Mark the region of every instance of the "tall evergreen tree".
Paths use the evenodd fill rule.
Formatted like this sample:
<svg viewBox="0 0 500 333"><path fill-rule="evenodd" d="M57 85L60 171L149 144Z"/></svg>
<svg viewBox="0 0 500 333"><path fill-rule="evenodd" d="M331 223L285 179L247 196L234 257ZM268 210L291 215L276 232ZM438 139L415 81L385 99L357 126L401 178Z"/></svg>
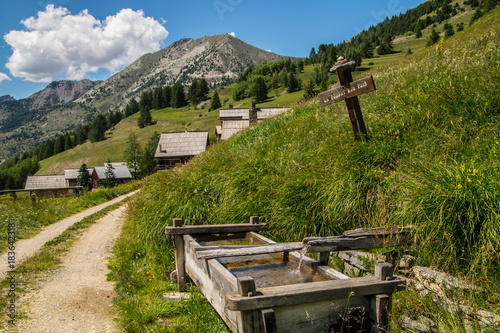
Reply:
<svg viewBox="0 0 500 333"><path fill-rule="evenodd" d="M82 164L78 171L77 182L77 186L83 186L85 190L90 190L92 186L91 177L91 176L88 172L87 167L86 163Z"/></svg>
<svg viewBox="0 0 500 333"><path fill-rule="evenodd" d="M171 94L172 88L169 86L165 86L163 89L163 98L164 104L163 106L164 108L172 106L171 105Z"/></svg>
<svg viewBox="0 0 500 333"><path fill-rule="evenodd" d="M452 24L447 23L444 25L445 37L446 38L448 38L454 35L455 33L454 29L452 25Z"/></svg>
<svg viewBox="0 0 500 333"><path fill-rule="evenodd" d="M215 110L221 107L222 106L220 100L219 95L217 90L215 90L212 97L210 105L209 110Z"/></svg>
<svg viewBox="0 0 500 333"><path fill-rule="evenodd" d="M177 83L172 87L171 98L171 106L175 108L180 108L186 105L186 99L183 86L179 83Z"/></svg>
<svg viewBox="0 0 500 333"><path fill-rule="evenodd" d="M434 44L439 41L440 37L438 33L437 33L435 29L432 29L431 34L427 43L428 46Z"/></svg>
<svg viewBox="0 0 500 333"><path fill-rule="evenodd" d="M112 165L110 160L108 160L106 164L106 168L104 173L105 177L105 179L101 179L99 184L107 188L114 187L117 185L117 181L116 176L114 173Z"/></svg>
<svg viewBox="0 0 500 333"><path fill-rule="evenodd" d="M153 173L156 171L156 166L157 162L155 156L156 151L160 137L160 134L155 131L153 135L149 139L142 154L139 166L140 172L143 177Z"/></svg>
<svg viewBox="0 0 500 333"><path fill-rule="evenodd" d="M258 103L262 102L268 99L268 91L267 86L265 80L263 76L258 75L252 80L251 87L250 86L251 91L250 95L256 99L254 100Z"/></svg>
<svg viewBox="0 0 500 333"><path fill-rule="evenodd" d="M150 111L151 110L147 107L141 107L140 112L140 114L137 122L139 127L140 128L144 128L144 127L152 124L152 117Z"/></svg>
<svg viewBox="0 0 500 333"><path fill-rule="evenodd" d="M101 114L96 117L92 123L89 133L89 139L92 143L101 141L105 139L105 133L107 129L106 122L106 118Z"/></svg>
<svg viewBox="0 0 500 333"><path fill-rule="evenodd" d="M132 132L131 132L128 137L126 149L124 151L123 156L126 163L132 174L134 179L138 179L139 173L139 166L141 155L141 149L140 145L137 140L137 136Z"/></svg>

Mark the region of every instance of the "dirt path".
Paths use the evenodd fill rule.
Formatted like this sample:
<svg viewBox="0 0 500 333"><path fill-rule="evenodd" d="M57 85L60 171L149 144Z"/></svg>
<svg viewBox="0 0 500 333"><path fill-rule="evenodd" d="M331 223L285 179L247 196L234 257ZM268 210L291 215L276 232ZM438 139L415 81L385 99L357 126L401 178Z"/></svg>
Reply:
<svg viewBox="0 0 500 333"><path fill-rule="evenodd" d="M68 254L63 259L62 266L38 289L22 297L19 301L19 310L25 312L27 319L18 319L17 326L18 332L120 332L113 321L114 315L112 299L117 296L114 290L114 283L107 281L106 276L109 272L107 266L110 251L115 240L119 235L127 207L123 206L109 213L94 224L77 240Z"/></svg>
<svg viewBox="0 0 500 333"><path fill-rule="evenodd" d="M69 227L85 218L109 206L119 202L126 198L132 196L139 191L135 191L121 196L100 205L96 206L74 215L48 226L42 231L32 238L21 240L15 243L16 259L16 265L20 264L21 262L37 253L44 244L63 233ZM8 253L6 252L0 255L0 280L4 279L9 270L7 257Z"/></svg>

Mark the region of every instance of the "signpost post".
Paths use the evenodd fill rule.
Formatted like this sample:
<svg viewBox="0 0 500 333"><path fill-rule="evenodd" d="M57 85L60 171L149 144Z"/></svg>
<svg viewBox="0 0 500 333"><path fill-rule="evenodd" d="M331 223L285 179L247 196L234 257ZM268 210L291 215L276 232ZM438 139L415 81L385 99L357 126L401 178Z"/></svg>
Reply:
<svg viewBox="0 0 500 333"><path fill-rule="evenodd" d="M361 140L365 138L367 133L357 96L376 90L376 88L372 76L358 80L353 82L351 74L352 69L355 64L355 60L349 62L340 56L335 66L330 69L330 72L337 71L340 83L340 84L327 91L323 92L318 95L321 106L324 106L345 100L355 137L357 140Z"/></svg>

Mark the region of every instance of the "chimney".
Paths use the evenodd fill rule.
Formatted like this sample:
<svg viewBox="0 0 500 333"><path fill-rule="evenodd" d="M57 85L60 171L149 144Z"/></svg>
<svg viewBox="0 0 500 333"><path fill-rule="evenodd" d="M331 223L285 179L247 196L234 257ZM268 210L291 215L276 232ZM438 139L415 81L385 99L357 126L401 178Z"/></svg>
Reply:
<svg viewBox="0 0 500 333"><path fill-rule="evenodd" d="M252 101L252 105L250 109L249 110L249 120L250 124L255 124L257 121L257 113L256 102L254 101Z"/></svg>

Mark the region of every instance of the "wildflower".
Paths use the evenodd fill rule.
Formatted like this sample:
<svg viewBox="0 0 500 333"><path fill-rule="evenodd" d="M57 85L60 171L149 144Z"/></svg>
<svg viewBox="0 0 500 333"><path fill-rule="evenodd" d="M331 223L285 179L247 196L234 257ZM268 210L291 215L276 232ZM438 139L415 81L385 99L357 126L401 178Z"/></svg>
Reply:
<svg viewBox="0 0 500 333"><path fill-rule="evenodd" d="M461 189L462 187L461 183L460 185L459 183L457 186L458 189Z"/></svg>
<svg viewBox="0 0 500 333"><path fill-rule="evenodd" d="M477 169L473 169L473 175L475 175L479 172L478 171Z"/></svg>
<svg viewBox="0 0 500 333"><path fill-rule="evenodd" d="M438 189L439 187L439 185L435 185L435 189Z"/></svg>
<svg viewBox="0 0 500 333"><path fill-rule="evenodd" d="M467 182L470 183L471 183L471 179L467 176Z"/></svg>
<svg viewBox="0 0 500 333"><path fill-rule="evenodd" d="M460 168L462 172L465 171L465 165L461 165L461 168Z"/></svg>

